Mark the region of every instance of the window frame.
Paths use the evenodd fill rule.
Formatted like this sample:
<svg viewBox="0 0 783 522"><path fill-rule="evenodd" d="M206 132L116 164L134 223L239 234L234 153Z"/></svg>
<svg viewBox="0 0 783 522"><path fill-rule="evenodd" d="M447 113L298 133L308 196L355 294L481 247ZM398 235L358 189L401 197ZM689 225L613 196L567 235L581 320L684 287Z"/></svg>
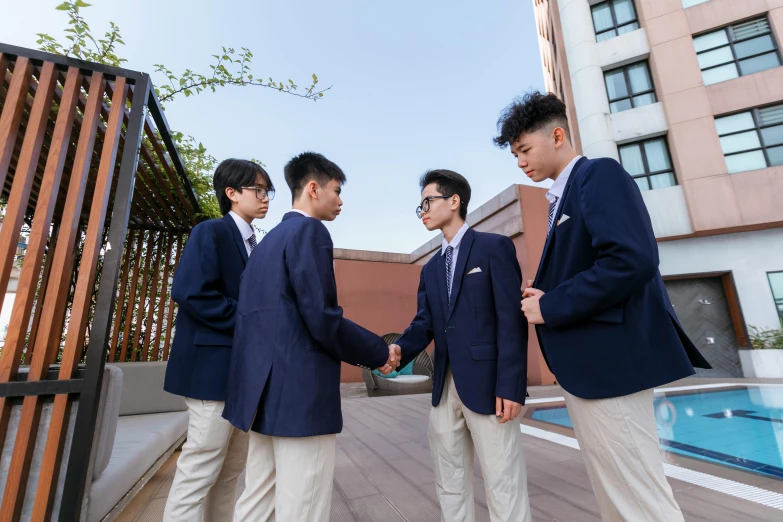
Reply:
<svg viewBox="0 0 783 522"><path fill-rule="evenodd" d="M747 129L724 134L718 134L719 139L755 131L757 135L760 146L727 154L723 152L724 160L729 157L752 152L762 151L766 164L765 168L769 168L773 167L767 149L783 147L783 143L769 146L764 144L764 139L761 132L764 129L783 126L783 123L776 123L763 125L761 120L760 111L767 108L774 107L779 107L783 108L783 104L779 103L770 105L766 105L714 117L715 121L725 117L728 117L750 112L754 125L754 129ZM750 172L750 170L736 172L737 174L741 172ZM756 171L761 169L752 169Z"/></svg>
<svg viewBox="0 0 783 522"><path fill-rule="evenodd" d="M777 55L779 63L778 67L783 66L783 54L777 41L768 16L764 16L741 22L734 23L721 28L694 35L693 39L722 31L727 35L728 44L726 44L696 52L697 59L701 55L729 47L732 55L732 60L704 68L699 67L702 73L734 63L739 77L748 76L747 74L743 74L739 62L748 60L773 53ZM774 51L765 51L755 54L739 58L736 51L735 46L744 42L749 41L764 35L758 35L741 40L737 40L734 31L734 26L743 23L747 23L764 19L766 20L770 30L765 34L770 36L775 47ZM728 80L723 80L715 83L721 83Z"/></svg>
<svg viewBox="0 0 783 522"><path fill-rule="evenodd" d="M650 137L622 144L618 146L618 152L620 163L627 172L626 166L622 164L622 155L620 151L624 148L634 145L639 146L645 173L637 175L629 174L636 184L637 179L645 178L648 186L647 191L657 190L651 184L650 177L658 175L671 173L674 179L675 184L671 186L679 186L674 163L672 158L667 135L660 135L662 136ZM649 162L644 144L649 142L663 140L670 168L654 172L650 172Z"/></svg>
<svg viewBox="0 0 783 522"><path fill-rule="evenodd" d="M635 23L639 26L635 30L641 29L641 25L639 19L639 13L634 0L630 0L634 10L635 18L632 20L619 25L618 24L615 8L615 4L616 0L605 0L590 6L591 21L593 26L596 37L596 41L599 43L622 35L617 32L622 28ZM595 20L593 16L593 9L608 3L612 19L612 27L599 32L598 31L595 25ZM618 34L605 40L599 40L599 36L610 31L614 31Z"/></svg>
<svg viewBox="0 0 783 522"><path fill-rule="evenodd" d="M609 102L611 115L637 108L635 104L634 98L640 96L647 94L652 94L655 100L652 104L643 105L642 107L659 102L657 95L654 81L649 64L649 60L642 60L609 70L603 71L604 79L604 84ZM642 63L646 66L649 79L650 79L651 88L637 93L633 93L629 72L629 68L637 65ZM609 90L606 84L607 75L618 71L622 71L625 82L628 95L613 99L609 97ZM625 100L629 99L631 103L631 108L616 112L612 112L611 108L612 104Z"/></svg>
<svg viewBox="0 0 783 522"><path fill-rule="evenodd" d="M770 290L773 298L773 303L780 319L783 323L783 296L779 297L775 295L774 289L770 275L775 274L783 274L783 270L774 271L766 272L768 282L770 286ZM777 302L780 301L780 303Z"/></svg>

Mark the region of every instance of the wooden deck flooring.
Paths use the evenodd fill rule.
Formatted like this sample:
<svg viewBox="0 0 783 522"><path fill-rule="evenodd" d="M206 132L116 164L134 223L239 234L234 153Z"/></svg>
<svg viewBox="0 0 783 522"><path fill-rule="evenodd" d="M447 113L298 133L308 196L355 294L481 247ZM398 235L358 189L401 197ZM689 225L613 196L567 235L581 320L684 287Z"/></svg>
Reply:
<svg viewBox="0 0 783 522"><path fill-rule="evenodd" d="M430 401L429 394L385 398L365 398L343 399L345 427L338 439L331 519L335 522L440 522L440 511L436 496L426 432ZM541 439L524 436L531 507L534 521L566 521L587 522L600 520L597 504L579 451ZM687 521L732 522L750 520L759 522L783 520L783 511L777 510L680 481L669 479ZM175 471L176 452L119 517L122 522L157 522L161 520L166 497ZM475 467L475 505L477 522L489 522L483 483L478 463ZM558 387L540 387L530 391L533 397L558 396ZM782 483L768 489L783 491Z"/></svg>

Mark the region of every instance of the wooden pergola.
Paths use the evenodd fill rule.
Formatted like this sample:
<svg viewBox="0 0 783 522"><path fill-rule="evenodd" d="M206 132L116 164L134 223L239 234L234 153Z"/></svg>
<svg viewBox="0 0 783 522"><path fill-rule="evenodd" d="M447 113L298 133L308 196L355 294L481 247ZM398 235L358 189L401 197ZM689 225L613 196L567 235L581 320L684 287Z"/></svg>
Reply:
<svg viewBox="0 0 783 522"><path fill-rule="evenodd" d="M18 520L28 485L29 472L43 401L54 396L54 408L48 428L44 456L35 491L33 520L49 520L63 452L69 453L59 520L78 520L90 456L103 368L106 361L167 360L173 330L174 304L170 297L170 282L189 230L196 224L200 209L148 74L66 58L0 43L0 188L7 205L0 233L0 296L6 295L15 263L20 271L9 327L0 357L0 448L8 435L12 406L22 404L8 477L0 506L0 521ZM80 400L71 446L63 447L73 399ZM26 244L23 256L17 256L17 246Z"/></svg>

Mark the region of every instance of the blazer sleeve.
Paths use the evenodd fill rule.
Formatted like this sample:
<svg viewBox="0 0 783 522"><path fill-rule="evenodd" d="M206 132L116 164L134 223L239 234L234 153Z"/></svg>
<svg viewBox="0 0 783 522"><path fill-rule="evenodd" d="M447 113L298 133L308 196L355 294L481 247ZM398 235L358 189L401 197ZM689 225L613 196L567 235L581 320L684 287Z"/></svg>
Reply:
<svg viewBox="0 0 783 522"><path fill-rule="evenodd" d="M218 255L219 251L215 234L214 226L204 223L193 228L182 254L172 285L172 297L182 310L208 327L213 329L231 334L234 330L237 301L223 294L220 289L221 274Z"/></svg>
<svg viewBox="0 0 783 522"><path fill-rule="evenodd" d="M285 262L296 297L297 307L310 334L329 355L336 359L352 364L376 368L384 365L388 359L389 352L386 343L378 336L344 318L342 308L337 305L337 292L333 266L333 245L328 232L320 221L313 219L307 219L296 234L286 242Z"/></svg>
<svg viewBox="0 0 783 522"><path fill-rule="evenodd" d="M496 396L524 404L527 385L527 349L528 333L527 322L520 308L522 277L513 242L507 237L502 237L498 246L491 251L489 260L491 281L496 314L498 351Z"/></svg>
<svg viewBox="0 0 783 522"><path fill-rule="evenodd" d="M579 191L583 220L592 240L592 248L598 253L593 267L565 281L543 296L540 301L541 311L546 325L556 328L563 327L588 319L608 309L621 304L656 276L659 262L657 246L648 213L640 192L632 178L616 161L609 159L596 162L584 176L579 185L570 189Z"/></svg>
<svg viewBox="0 0 783 522"><path fill-rule="evenodd" d="M432 318L427 297L425 279L426 265L422 269L420 275L420 281L417 293L417 313L413 320L396 343L400 346L402 353L402 358L400 364L401 368L409 363L431 343L434 337Z"/></svg>

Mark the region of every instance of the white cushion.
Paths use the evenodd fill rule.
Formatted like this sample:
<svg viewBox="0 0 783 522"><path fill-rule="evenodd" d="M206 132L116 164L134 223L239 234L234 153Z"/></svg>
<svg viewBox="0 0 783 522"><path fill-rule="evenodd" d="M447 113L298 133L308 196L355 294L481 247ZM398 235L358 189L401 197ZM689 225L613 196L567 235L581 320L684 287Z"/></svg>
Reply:
<svg viewBox="0 0 783 522"><path fill-rule="evenodd" d="M142 415L124 416L119 418L114 444L109 464L97 480L91 484L87 522L96 522L102 520L133 487L162 455L181 437L188 431L188 412L172 412Z"/></svg>
<svg viewBox="0 0 783 522"><path fill-rule="evenodd" d="M167 362L134 362L130 363L113 363L107 366L119 367L123 373L123 386L119 414L120 416L137 415L188 410L184 398L164 391L163 387Z"/></svg>
<svg viewBox="0 0 783 522"><path fill-rule="evenodd" d="M430 378L424 375L418 375L415 374L411 375L400 375L390 380L394 382L412 383L416 383L428 381Z"/></svg>

